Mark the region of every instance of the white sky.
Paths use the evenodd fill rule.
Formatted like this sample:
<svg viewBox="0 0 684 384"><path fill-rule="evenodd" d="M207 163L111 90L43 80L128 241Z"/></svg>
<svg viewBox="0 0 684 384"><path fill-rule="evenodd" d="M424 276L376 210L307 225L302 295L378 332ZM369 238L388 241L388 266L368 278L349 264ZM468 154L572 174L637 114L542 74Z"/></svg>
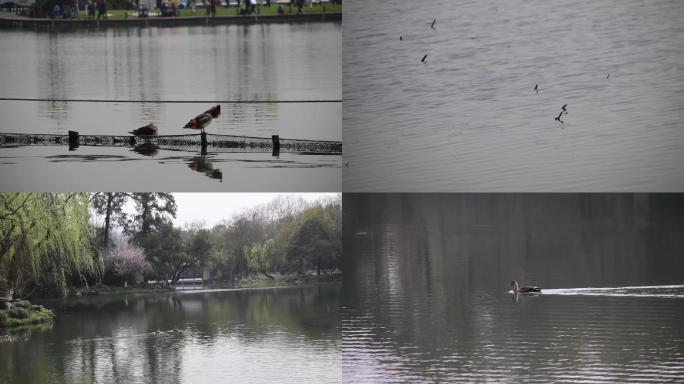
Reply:
<svg viewBox="0 0 684 384"><path fill-rule="evenodd" d="M175 197L177 208L176 217L173 221L174 225L181 228L190 223L203 223L205 228L209 229L224 220L228 220L248 209L255 206L269 203L279 196L301 197L304 201L314 201L334 198L339 193L171 193ZM93 224L99 227L104 225L104 217L93 215ZM125 213L132 213L136 210L134 204L130 199L124 208ZM114 231L121 232L121 228L115 226Z"/></svg>
<svg viewBox="0 0 684 384"><path fill-rule="evenodd" d="M229 219L234 216L251 207L267 203L279 196L300 196L307 201L313 201L336 196L336 193L173 193L177 206L177 213L176 217L173 221L175 226L182 227L187 223L204 222L206 228L210 228L225 219Z"/></svg>

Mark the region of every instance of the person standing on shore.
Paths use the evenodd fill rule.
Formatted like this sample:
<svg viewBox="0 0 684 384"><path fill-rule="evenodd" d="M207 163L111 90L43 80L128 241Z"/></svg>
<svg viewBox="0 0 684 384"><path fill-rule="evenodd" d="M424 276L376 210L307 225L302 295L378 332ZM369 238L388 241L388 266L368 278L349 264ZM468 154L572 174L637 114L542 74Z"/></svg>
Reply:
<svg viewBox="0 0 684 384"><path fill-rule="evenodd" d="M107 17L107 12L105 0L99 0L99 2L97 4L98 12L97 17L98 21L102 16L105 20Z"/></svg>
<svg viewBox="0 0 684 384"><path fill-rule="evenodd" d="M88 19L94 19L95 17L95 5L93 1L88 1L86 7Z"/></svg>

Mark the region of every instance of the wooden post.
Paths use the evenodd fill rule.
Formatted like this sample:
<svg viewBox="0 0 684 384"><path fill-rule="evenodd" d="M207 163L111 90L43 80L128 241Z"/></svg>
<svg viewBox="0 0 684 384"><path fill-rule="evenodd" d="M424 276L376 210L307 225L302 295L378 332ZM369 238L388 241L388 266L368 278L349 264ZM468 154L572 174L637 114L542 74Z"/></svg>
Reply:
<svg viewBox="0 0 684 384"><path fill-rule="evenodd" d="M279 156L280 146L279 135L272 135L272 156Z"/></svg>
<svg viewBox="0 0 684 384"><path fill-rule="evenodd" d="M74 150L79 147L79 133L76 131L68 131L69 145L69 150Z"/></svg>
<svg viewBox="0 0 684 384"><path fill-rule="evenodd" d="M206 152L207 145L207 136L206 132L202 131L201 134L201 147L203 152Z"/></svg>

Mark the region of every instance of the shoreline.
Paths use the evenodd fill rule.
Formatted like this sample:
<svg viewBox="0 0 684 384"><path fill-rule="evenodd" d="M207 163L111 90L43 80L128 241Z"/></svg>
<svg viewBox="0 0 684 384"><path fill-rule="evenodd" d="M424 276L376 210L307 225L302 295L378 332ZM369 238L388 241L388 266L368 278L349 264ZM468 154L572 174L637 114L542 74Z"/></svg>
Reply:
<svg viewBox="0 0 684 384"><path fill-rule="evenodd" d="M23 17L0 17L0 29L27 29L40 30L77 29L81 28L96 29L115 27L158 27L223 25L236 24L241 25L263 23L293 23L316 22L338 22L342 20L342 12L334 13L314 13L284 16L280 15L219 16L161 17L112 19L95 20L91 19L60 19L38 18L34 19Z"/></svg>

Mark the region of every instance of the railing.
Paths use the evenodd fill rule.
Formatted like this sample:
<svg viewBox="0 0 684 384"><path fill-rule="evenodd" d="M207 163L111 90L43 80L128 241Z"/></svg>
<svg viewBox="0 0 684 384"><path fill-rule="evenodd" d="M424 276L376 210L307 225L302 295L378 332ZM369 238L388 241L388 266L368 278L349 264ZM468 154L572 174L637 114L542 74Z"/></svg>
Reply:
<svg viewBox="0 0 684 384"><path fill-rule="evenodd" d="M338 141L333 141L279 138L279 135L274 135L270 138L232 135L208 134L167 135L157 136L91 135L82 135L74 131L69 131L69 135L6 133L0 133L0 147L25 146L35 145L42 146L51 146L68 145L72 150L82 146L128 147L153 146L160 149L179 150L200 150L205 151L210 147L213 152L271 152L276 154L280 152L310 154L323 154L342 155L342 143Z"/></svg>

